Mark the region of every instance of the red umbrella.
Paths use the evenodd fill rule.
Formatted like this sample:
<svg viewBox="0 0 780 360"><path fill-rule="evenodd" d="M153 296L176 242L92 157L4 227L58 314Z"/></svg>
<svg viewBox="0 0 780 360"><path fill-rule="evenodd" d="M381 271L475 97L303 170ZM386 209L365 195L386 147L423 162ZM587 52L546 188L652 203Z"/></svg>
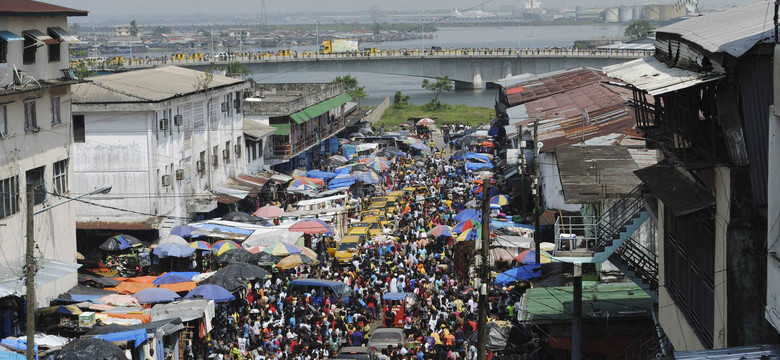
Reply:
<svg viewBox="0 0 780 360"><path fill-rule="evenodd" d="M426 126L435 124L435 121L432 119L428 118L424 118L415 123L418 125L424 125Z"/></svg>
<svg viewBox="0 0 780 360"><path fill-rule="evenodd" d="M272 205L267 205L262 207L253 213L253 215L262 217L267 218L275 218L281 216L284 212L280 207Z"/></svg>
<svg viewBox="0 0 780 360"><path fill-rule="evenodd" d="M333 234L333 232L329 225L323 221L319 219L304 219L298 221L289 228L289 231L298 232L303 232L307 234Z"/></svg>

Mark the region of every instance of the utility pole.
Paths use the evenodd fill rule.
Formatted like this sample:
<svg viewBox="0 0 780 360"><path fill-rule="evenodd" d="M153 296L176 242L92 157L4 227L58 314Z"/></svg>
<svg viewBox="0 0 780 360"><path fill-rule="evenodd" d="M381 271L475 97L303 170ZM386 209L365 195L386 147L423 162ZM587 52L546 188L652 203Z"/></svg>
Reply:
<svg viewBox="0 0 780 360"><path fill-rule="evenodd" d="M576 263L574 265L573 278L573 304L572 335L572 349L571 360L581 360L582 321L582 264Z"/></svg>
<svg viewBox="0 0 780 360"><path fill-rule="evenodd" d="M34 249L35 245L34 238L34 185L29 182L26 186L26 245L25 268L26 306L26 329L27 343L26 356L27 360L33 360L37 357L34 350L35 318L35 274Z"/></svg>
<svg viewBox="0 0 780 360"><path fill-rule="evenodd" d="M535 196L534 221L534 232L535 254L535 259L537 264L541 264L540 257L541 251L540 247L541 242L540 223L541 210L540 199L541 195L540 186L540 167L541 163L539 158L541 147L538 141L538 130L539 118L536 118L534 125L533 145L535 150L535 156L534 160L535 164L535 174L533 182L533 192Z"/></svg>
<svg viewBox="0 0 780 360"><path fill-rule="evenodd" d="M486 354L487 328L487 310L488 306L487 287L489 280L489 271L488 260L490 244L490 200L491 178L487 178L483 179L482 206L483 204L482 220L482 236L481 243L478 242L481 252L481 257L479 258L480 283L478 287L479 294L478 313L478 347L477 352L478 360L485 360Z"/></svg>

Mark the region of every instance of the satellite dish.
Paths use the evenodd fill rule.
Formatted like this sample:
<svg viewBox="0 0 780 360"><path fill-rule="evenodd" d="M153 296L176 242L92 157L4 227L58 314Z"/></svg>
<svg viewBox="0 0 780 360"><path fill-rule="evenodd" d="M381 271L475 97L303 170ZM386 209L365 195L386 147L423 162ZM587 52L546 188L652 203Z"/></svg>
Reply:
<svg viewBox="0 0 780 360"><path fill-rule="evenodd" d="M544 145L543 142L538 142L537 145L537 149L541 149L543 146Z"/></svg>
<svg viewBox="0 0 780 360"><path fill-rule="evenodd" d="M590 121L588 111L585 109L583 109L582 116L584 125L586 125L586 126L590 124Z"/></svg>

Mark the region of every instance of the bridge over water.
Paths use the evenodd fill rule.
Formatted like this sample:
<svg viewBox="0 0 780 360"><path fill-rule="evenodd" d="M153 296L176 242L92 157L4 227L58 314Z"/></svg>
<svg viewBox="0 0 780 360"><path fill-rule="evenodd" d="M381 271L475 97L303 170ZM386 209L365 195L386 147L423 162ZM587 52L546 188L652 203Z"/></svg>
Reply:
<svg viewBox="0 0 780 360"><path fill-rule="evenodd" d="M314 71L352 73L378 73L422 77L447 76L454 81L457 88L464 89L481 89L484 83L523 73L532 73L536 74L582 66L598 68L652 55L653 51L635 50L598 50L554 49L521 50L513 49L477 49L471 50L431 51L387 50L374 54L331 54L325 55L309 52L301 54L281 55L263 54L259 55L234 54L229 59L224 58L211 61L203 59L135 58L131 61L126 60L120 65L125 68L144 68L153 66L174 65L203 70L212 67L224 67L229 63L237 60L256 75L302 71Z"/></svg>

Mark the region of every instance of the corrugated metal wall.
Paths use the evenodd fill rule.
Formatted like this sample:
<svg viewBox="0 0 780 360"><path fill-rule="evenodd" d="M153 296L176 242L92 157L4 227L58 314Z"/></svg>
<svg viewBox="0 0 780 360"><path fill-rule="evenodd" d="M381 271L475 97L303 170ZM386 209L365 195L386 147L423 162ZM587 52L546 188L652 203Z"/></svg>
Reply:
<svg viewBox="0 0 780 360"><path fill-rule="evenodd" d="M762 56L745 56L739 62L737 68L737 77L740 89L741 107L745 130L746 140L750 164L750 173L754 204L755 206L766 207L767 203L768 159L768 124L769 108L773 100L772 74L773 58L769 55Z"/></svg>

